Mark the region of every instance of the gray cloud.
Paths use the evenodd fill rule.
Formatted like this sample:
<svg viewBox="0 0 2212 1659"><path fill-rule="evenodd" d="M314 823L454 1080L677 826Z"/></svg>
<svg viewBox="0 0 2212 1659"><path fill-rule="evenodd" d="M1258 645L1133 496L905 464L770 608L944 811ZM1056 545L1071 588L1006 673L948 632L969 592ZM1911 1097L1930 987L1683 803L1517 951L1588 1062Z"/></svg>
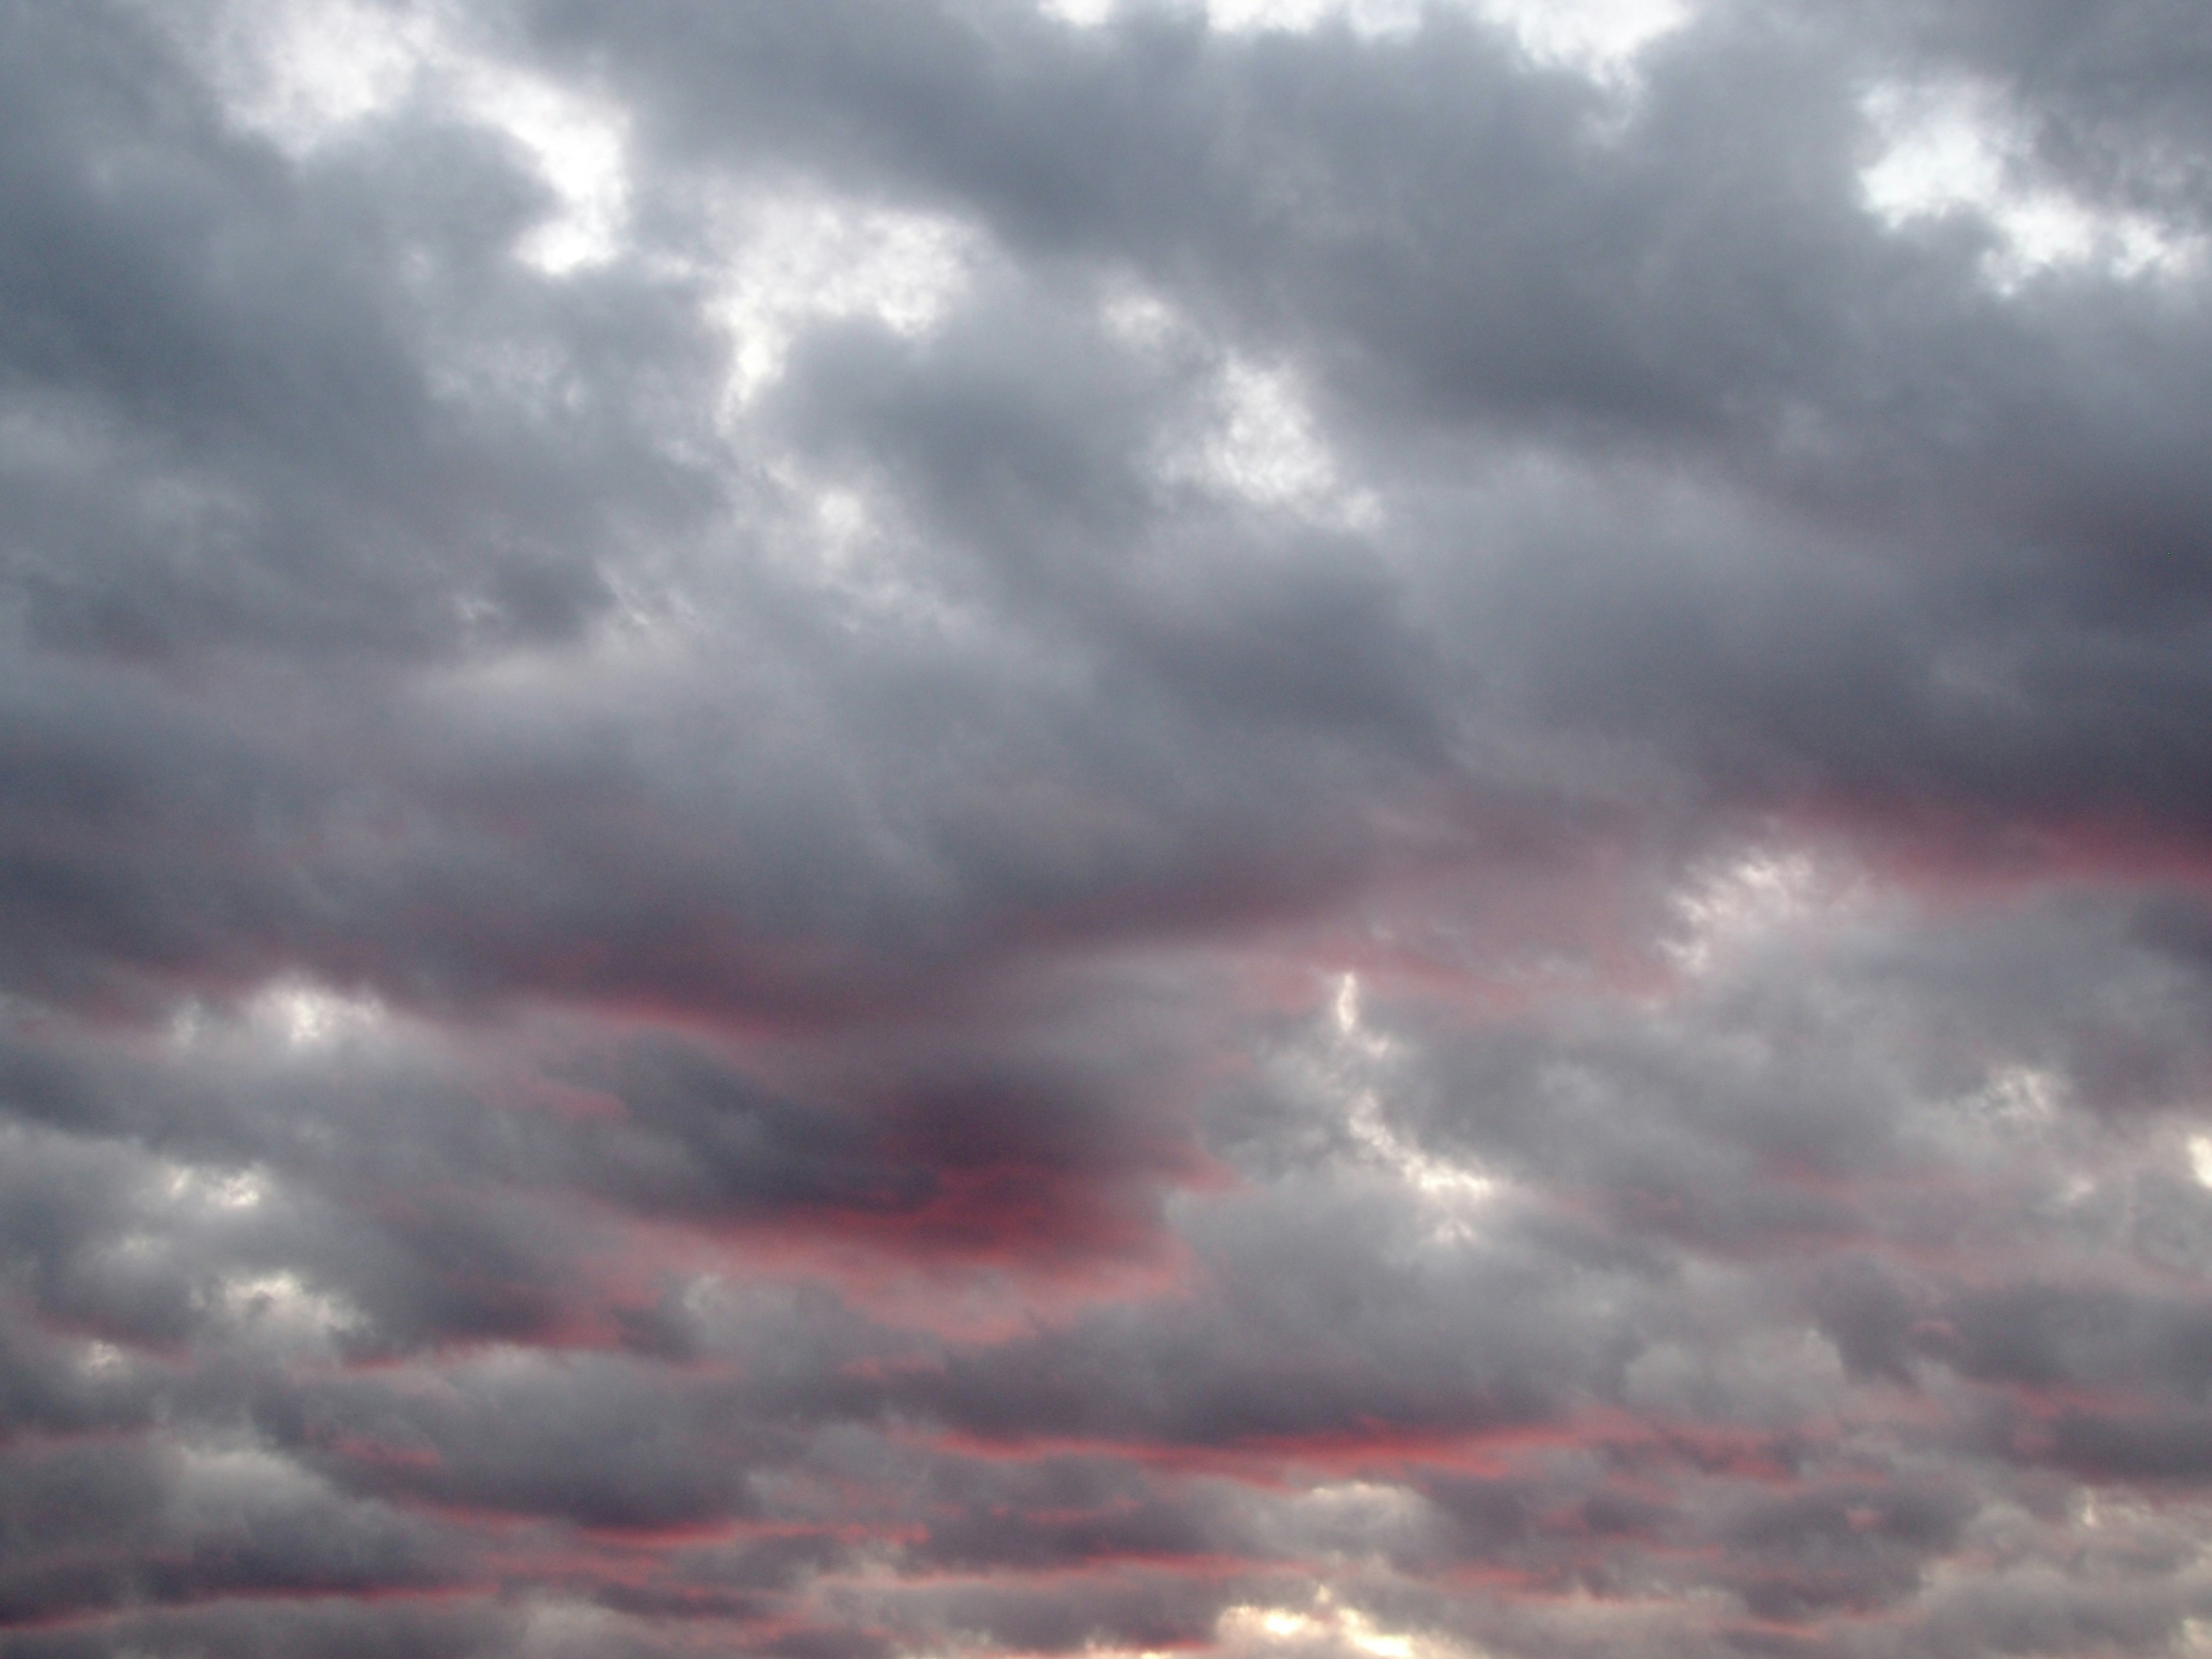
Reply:
<svg viewBox="0 0 2212 1659"><path fill-rule="evenodd" d="M1696 5L1607 72L1474 4L1239 27L1231 7L1129 1L1087 24L1026 0L699 6L0 3L0 1653L905 1656L1205 1647L1239 1655L2187 1653L2203 1644L2212 1154L2206 1119L2204 402L2205 26L2176 6Z"/></svg>

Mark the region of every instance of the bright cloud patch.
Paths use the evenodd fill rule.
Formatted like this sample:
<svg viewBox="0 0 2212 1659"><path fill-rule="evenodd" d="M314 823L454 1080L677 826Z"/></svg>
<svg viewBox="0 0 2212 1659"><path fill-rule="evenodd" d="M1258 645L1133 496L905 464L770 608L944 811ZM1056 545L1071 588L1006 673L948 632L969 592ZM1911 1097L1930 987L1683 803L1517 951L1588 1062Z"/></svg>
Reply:
<svg viewBox="0 0 2212 1659"><path fill-rule="evenodd" d="M1357 974L1341 976L1328 1009L1328 1050L1301 1066L1307 1086L1316 1089L1342 1112L1344 1129L1361 1164L1401 1182L1419 1209L1425 1242L1443 1246L1474 1241L1484 1213L1502 1191L1496 1176L1469 1161L1444 1158L1423 1147L1393 1125L1386 1104L1388 1091L1402 1082L1411 1060L1391 1037L1369 1026L1362 1013L1363 989Z"/></svg>
<svg viewBox="0 0 2212 1659"><path fill-rule="evenodd" d="M2181 275L2202 264L2203 239L2179 232L2143 214L2093 203L2040 176L2027 131L1996 89L1970 82L1940 82L1920 86L1881 85L1867 94L1862 106L1882 148L1860 176L1865 202L1880 220L1893 228L1960 212L1985 221L1997 242L1983 261L1986 279L2001 292L2011 293L2039 272L2076 267L2124 277Z"/></svg>
<svg viewBox="0 0 2212 1659"><path fill-rule="evenodd" d="M559 204L559 211L528 232L515 249L517 258L553 276L604 262L621 252L627 222L629 189L626 122L619 112L568 87L514 67L475 49L436 9L374 4L368 0L306 0L296 6L269 0L229 0L221 38L225 88L236 119L302 156L342 136L357 123L392 112L409 98L422 98L501 134L521 150Z"/></svg>
<svg viewBox="0 0 2212 1659"><path fill-rule="evenodd" d="M255 1028L272 1034L292 1049L312 1049L373 1033L383 1025L386 1016L380 1002L373 997L351 997L309 982L291 981L268 987L250 1005L249 1018Z"/></svg>
<svg viewBox="0 0 2212 1659"><path fill-rule="evenodd" d="M1221 1615L1218 1628L1218 1643L1232 1655L1262 1655L1283 1652L1307 1655L1364 1656L1364 1659L1469 1659L1473 1649L1425 1632L1394 1630L1355 1607L1342 1604L1325 1590L1308 1607L1243 1606L1230 1607Z"/></svg>
<svg viewBox="0 0 2212 1659"><path fill-rule="evenodd" d="M2201 1185L2212 1188L2212 1136L2195 1134L2189 1137L2186 1147L2191 1173Z"/></svg>
<svg viewBox="0 0 2212 1659"><path fill-rule="evenodd" d="M289 6L267 0L237 0L223 10L219 41L233 115L296 153L305 153L356 122L391 108L412 90L428 63L441 52L441 32L427 13L383 7L353 0L307 0Z"/></svg>
<svg viewBox="0 0 2212 1659"><path fill-rule="evenodd" d="M1188 480L1258 507L1282 511L1340 528L1371 528L1381 510L1373 493L1347 487L1334 456L1318 428L1294 373L1233 360L1220 373L1208 402L1206 422L1196 439L1172 439L1160 469L1170 480ZM1117 313L1116 320L1124 330L1145 331L1158 325L1148 313Z"/></svg>
<svg viewBox="0 0 2212 1659"><path fill-rule="evenodd" d="M733 405L741 408L781 377L793 339L811 323L866 318L903 337L917 337L934 328L965 286L976 251L974 234L957 222L935 216L873 208L827 199L787 198L751 204L735 213L732 228L734 248L713 311L733 343L729 391Z"/></svg>
<svg viewBox="0 0 2212 1659"><path fill-rule="evenodd" d="M281 1272L238 1275L220 1284L210 1301L246 1339L293 1349L319 1349L362 1328L362 1317L340 1297L310 1287L296 1273Z"/></svg>
<svg viewBox="0 0 2212 1659"><path fill-rule="evenodd" d="M1445 0L1510 30L1534 60L1547 65L1570 67L1602 80L1619 79L1646 46L1684 25L1692 13L1680 0ZM1419 27L1425 0L1200 0L1210 26L1223 32L1303 31L1340 21L1365 36L1401 35ZM1097 27L1111 20L1125 0L1038 0L1046 14L1078 27Z"/></svg>
<svg viewBox="0 0 2212 1659"><path fill-rule="evenodd" d="M518 247L519 257L550 275L557 276L615 258L623 249L629 204L625 123L619 113L541 79L471 64L457 76L463 103L481 119L510 136L527 152L562 204L562 211L530 233Z"/></svg>
<svg viewBox="0 0 2212 1659"><path fill-rule="evenodd" d="M1486 0L1481 12L1512 28L1529 53L1540 62L1573 67L1601 79L1615 79L1632 70L1636 57L1648 46L1687 24L1693 12L1685 0L1568 0L1568 3L1547 3L1547 0Z"/></svg>
<svg viewBox="0 0 2212 1659"><path fill-rule="evenodd" d="M1818 918L1839 921L1864 894L1863 886L1807 850L1754 850L1700 871L1673 896L1680 928L1663 945L1666 954L1688 973L1705 974L1777 935Z"/></svg>
<svg viewBox="0 0 2212 1659"><path fill-rule="evenodd" d="M208 1170L183 1165L168 1176L167 1182L167 1196L186 1204L205 1206L217 1212L233 1212L256 1209L266 1200L271 1186L264 1172L254 1170Z"/></svg>

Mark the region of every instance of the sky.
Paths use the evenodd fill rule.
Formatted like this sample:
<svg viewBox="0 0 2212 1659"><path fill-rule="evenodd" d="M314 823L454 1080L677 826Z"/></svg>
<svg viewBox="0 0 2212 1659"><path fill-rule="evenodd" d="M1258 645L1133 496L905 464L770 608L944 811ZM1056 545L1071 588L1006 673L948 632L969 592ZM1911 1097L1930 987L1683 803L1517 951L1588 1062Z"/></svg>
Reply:
<svg viewBox="0 0 2212 1659"><path fill-rule="evenodd" d="M2161 0L0 0L0 1659L1978 1659L2212 1656L2212 9Z"/></svg>

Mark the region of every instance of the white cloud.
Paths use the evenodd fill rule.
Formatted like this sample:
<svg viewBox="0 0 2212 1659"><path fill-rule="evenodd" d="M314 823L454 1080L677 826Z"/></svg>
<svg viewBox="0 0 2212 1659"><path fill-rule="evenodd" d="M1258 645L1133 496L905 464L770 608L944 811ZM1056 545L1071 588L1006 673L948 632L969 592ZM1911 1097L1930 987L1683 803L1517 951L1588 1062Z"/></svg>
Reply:
<svg viewBox="0 0 2212 1659"><path fill-rule="evenodd" d="M551 276L609 261L621 252L627 223L629 191L626 120L619 110L536 76L483 62L461 64L457 78L464 105L478 118L505 133L524 148L562 204L561 212L533 229L517 246L517 256Z"/></svg>
<svg viewBox="0 0 2212 1659"><path fill-rule="evenodd" d="M1399 1133L1383 1114L1382 1094L1398 1047L1390 1038L1367 1027L1361 1012L1362 989L1356 974L1343 975L1331 1005L1332 1055L1322 1069L1320 1082L1343 1103L1345 1129L1368 1164L1400 1181L1415 1199L1426 1222L1429 1243L1443 1245L1466 1243L1475 1237L1478 1217L1499 1194L1501 1182L1476 1164L1439 1157Z"/></svg>
<svg viewBox="0 0 2212 1659"><path fill-rule="evenodd" d="M1860 884L1803 850L1778 851L1757 848L1700 871L1672 896L1678 930L1661 947L1680 969L1692 975L1705 975L1778 933L1816 917L1835 918L1847 913L1863 896Z"/></svg>
<svg viewBox="0 0 2212 1659"><path fill-rule="evenodd" d="M233 119L296 156L306 156L358 124L419 94L443 105L453 113L501 133L522 150L561 204L558 212L531 230L515 246L516 256L548 275L562 275L612 258L623 250L629 192L626 118L615 106L474 50L439 8L373 6L360 0L229 0L216 47L216 78Z"/></svg>
<svg viewBox="0 0 2212 1659"><path fill-rule="evenodd" d="M975 236L966 226L942 216L872 207L824 198L775 198L748 203L732 215L726 239L733 245L711 310L733 345L727 397L732 411L740 410L781 378L792 343L808 324L866 317L906 337L921 337L939 325L968 283L976 254Z"/></svg>
<svg viewBox="0 0 2212 1659"><path fill-rule="evenodd" d="M314 1288L292 1271L242 1273L225 1278L215 1289L211 1302L228 1320L261 1342L287 1350L315 1349L362 1327L364 1316L343 1297Z"/></svg>
<svg viewBox="0 0 2212 1659"><path fill-rule="evenodd" d="M1533 58L1550 65L1576 69L1603 81L1620 80L1632 70L1635 58L1647 46L1686 25L1693 13L1681 0L1486 0L1478 9L1512 29Z"/></svg>
<svg viewBox="0 0 2212 1659"><path fill-rule="evenodd" d="M1960 212L1985 220L1997 240L1983 262L1984 278L2000 293L2011 293L2040 272L2070 268L2095 270L2121 278L2179 276L2202 267L2204 242L2141 213L2092 204L2037 173L2028 133L1996 89L1975 82L1957 81L1917 84L1881 83L1865 94L1861 108L1880 140L1880 152L1859 176L1868 209L1892 229Z"/></svg>
<svg viewBox="0 0 2212 1659"><path fill-rule="evenodd" d="M1265 1652L1285 1649L1364 1656L1366 1659L1464 1659L1472 1650L1431 1633L1389 1630L1358 1608L1342 1605L1324 1588L1306 1609L1243 1604L1224 1609L1216 1623L1217 1642L1233 1651Z"/></svg>
<svg viewBox="0 0 2212 1659"><path fill-rule="evenodd" d="M1626 78L1638 54L1652 41L1685 25L1692 12L1681 0L1455 0L1462 9L1510 30L1532 59L1547 66L1570 68L1605 82ZM1212 28L1224 32L1305 31L1340 21L1358 34L1371 37L1407 33L1420 27L1425 0L1194 0ZM1102 27L1120 9L1119 0L1038 0L1044 13L1075 27Z"/></svg>
<svg viewBox="0 0 2212 1659"><path fill-rule="evenodd" d="M266 1173L258 1169L228 1170L174 1165L166 1178L167 1194L174 1201L220 1212L236 1212L258 1208L269 1196L271 1186Z"/></svg>
<svg viewBox="0 0 2212 1659"><path fill-rule="evenodd" d="M391 108L408 95L440 49L439 30L428 13L363 4L361 0L230 0L216 39L220 85L233 118L296 155L305 155L355 123Z"/></svg>
<svg viewBox="0 0 2212 1659"><path fill-rule="evenodd" d="M372 1034L386 1024L386 1016L381 1003L373 997L351 997L305 980L284 980L265 987L248 1006L248 1024L259 1032L295 1050L315 1048Z"/></svg>
<svg viewBox="0 0 2212 1659"><path fill-rule="evenodd" d="M1159 468L1169 482L1190 482L1261 508L1285 512L1323 526L1350 530L1372 530L1379 525L1382 507L1374 493L1347 485L1335 456L1322 436L1297 375L1285 368L1266 367L1233 357L1224 364L1212 388L1201 430L1194 441L1171 441Z"/></svg>

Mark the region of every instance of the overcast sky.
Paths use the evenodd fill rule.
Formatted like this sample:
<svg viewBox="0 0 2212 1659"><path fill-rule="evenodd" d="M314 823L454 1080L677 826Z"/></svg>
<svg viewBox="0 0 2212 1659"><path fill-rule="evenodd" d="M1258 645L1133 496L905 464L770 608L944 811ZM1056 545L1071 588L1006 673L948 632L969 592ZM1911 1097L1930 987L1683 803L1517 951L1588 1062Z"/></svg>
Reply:
<svg viewBox="0 0 2212 1659"><path fill-rule="evenodd" d="M0 0L0 1654L6 1659L1948 1659L2212 1655L2212 8L2153 0Z"/></svg>

